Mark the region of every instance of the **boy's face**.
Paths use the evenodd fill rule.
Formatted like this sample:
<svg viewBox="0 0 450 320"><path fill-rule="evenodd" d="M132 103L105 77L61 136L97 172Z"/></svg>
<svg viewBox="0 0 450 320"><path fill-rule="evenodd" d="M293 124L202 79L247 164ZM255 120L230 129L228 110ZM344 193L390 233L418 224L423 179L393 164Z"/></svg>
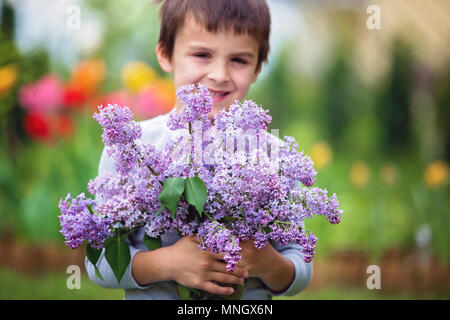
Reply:
<svg viewBox="0 0 450 320"><path fill-rule="evenodd" d="M158 45L156 51L159 63L164 71L173 73L175 87L177 88L183 85L201 83L210 90L214 102L212 114L215 114L223 109L228 107L236 100L240 101L245 98L251 84L255 82L260 71L256 69L258 57L259 44L254 37L246 34L235 35L233 30L220 30L216 33L210 33L203 26L198 24L192 17L187 16L184 25L177 34L174 45L173 55L171 61L165 56ZM181 108L180 103L177 99L176 108Z"/></svg>

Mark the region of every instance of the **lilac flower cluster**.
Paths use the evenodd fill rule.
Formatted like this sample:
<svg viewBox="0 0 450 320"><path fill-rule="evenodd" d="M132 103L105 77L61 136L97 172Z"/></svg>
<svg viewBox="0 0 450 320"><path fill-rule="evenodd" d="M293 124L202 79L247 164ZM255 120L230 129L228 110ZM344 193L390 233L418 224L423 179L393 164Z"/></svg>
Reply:
<svg viewBox="0 0 450 320"><path fill-rule="evenodd" d="M200 247L204 250L210 249L212 253L218 253L225 252L224 260L227 264L227 271L232 272L241 257L239 254L240 249L239 244L239 239L235 236L231 230L227 228L222 224L216 221L205 221L198 229L198 239L202 241Z"/></svg>
<svg viewBox="0 0 450 320"><path fill-rule="evenodd" d="M111 236L112 234L110 230L111 220L107 217L102 217L90 212L89 209L92 206L95 210L95 205L94 201L90 199L86 199L84 193L83 193L72 199L70 193L63 202L61 198L59 205L62 214L59 216L60 222L62 228L61 232L66 239L65 244L73 249L77 248L86 240L93 248L98 249L102 247L104 240Z"/></svg>
<svg viewBox="0 0 450 320"><path fill-rule="evenodd" d="M313 161L298 146L294 138L285 136L285 141L275 139L265 131L272 120L268 112L251 101L237 102L216 115L212 124L208 116L212 109L212 99L207 88L199 84L180 87L176 93L183 106L180 111L171 113L168 126L172 130L180 130L177 138L168 142L162 150L158 150L152 145L139 142L142 130L133 120L129 108L114 105L99 108L99 113L93 116L103 128L103 141L114 161L116 172L92 179L88 186L89 192L101 199L99 204L80 195L69 205L67 199L60 204L62 215L61 224L69 246L76 247L85 239L97 247L108 234L107 229L114 232L113 224L131 229L143 226L147 235L153 239L168 231L175 231L182 235L197 235L201 243L200 248L204 250L208 249L215 253L224 252L228 271L233 271L240 258L239 242L253 239L256 247L261 249L271 240L280 245L299 243L306 263L312 260L317 239L313 233L305 230L303 221L315 215L324 215L332 225L340 222L342 212L335 194L329 197L326 190L310 187L315 183L317 174L313 167ZM170 177L200 178L206 186L207 195L202 216L181 196L174 216L166 207L156 214L161 207L160 195L165 179ZM195 153L193 134L183 129L197 121L201 121L201 128L209 130L201 134L200 152L203 163L193 161ZM98 219L87 210L90 206L100 214ZM263 142L270 142L272 147L266 149ZM277 162L273 157L278 147ZM228 141L231 136L231 149ZM246 139L239 141L244 135Z"/></svg>
<svg viewBox="0 0 450 320"><path fill-rule="evenodd" d="M200 84L196 85L191 84L180 87L177 91L176 94L182 105L180 112L178 112L175 108L170 115L168 125L171 130L174 130L186 128L186 124L192 123L199 120L206 122L208 113L212 111L213 101L209 93L209 90L204 86Z"/></svg>
<svg viewBox="0 0 450 320"><path fill-rule="evenodd" d="M102 136L103 142L107 148L108 155L112 157L115 161L115 167L118 172L126 173L133 168L138 160L139 151L139 147L134 141L142 136L142 128L134 121L132 121L132 114L129 108L116 105L109 104L105 107L101 106L98 108L102 111L98 114L94 114L94 118L103 128L104 132Z"/></svg>

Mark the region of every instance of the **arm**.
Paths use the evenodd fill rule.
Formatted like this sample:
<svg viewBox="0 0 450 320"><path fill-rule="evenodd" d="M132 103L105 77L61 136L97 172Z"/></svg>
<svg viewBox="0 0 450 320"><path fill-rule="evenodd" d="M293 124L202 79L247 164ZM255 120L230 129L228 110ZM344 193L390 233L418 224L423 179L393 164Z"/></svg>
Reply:
<svg viewBox="0 0 450 320"><path fill-rule="evenodd" d="M289 261L290 267L283 267L284 264L280 263L278 268L269 269L269 270L261 279L268 287L270 289L273 296L279 296L283 295L288 296L292 296L297 294L306 289L311 281L313 270L313 262L305 263L303 254L300 252L301 246L297 244L291 244L280 247L274 247L281 259ZM280 281L284 272L291 272L285 270L292 270L292 277L290 283L282 289L276 286Z"/></svg>
<svg viewBox="0 0 450 320"><path fill-rule="evenodd" d="M241 243L242 253L242 260L237 264L249 270L250 277L258 277L268 288L273 296L285 295L290 296L297 294L305 289L311 281L312 275L312 262L306 263L303 259L303 255L300 251L302 246L295 244L290 244L280 247L276 246L274 247L269 243L262 249L256 249L252 240L249 240Z"/></svg>

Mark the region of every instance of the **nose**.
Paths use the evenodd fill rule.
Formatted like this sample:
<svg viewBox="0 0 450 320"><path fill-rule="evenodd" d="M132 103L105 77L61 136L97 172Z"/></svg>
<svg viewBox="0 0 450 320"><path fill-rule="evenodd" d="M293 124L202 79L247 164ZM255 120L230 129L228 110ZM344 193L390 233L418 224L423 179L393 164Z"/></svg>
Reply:
<svg viewBox="0 0 450 320"><path fill-rule="evenodd" d="M211 64L211 68L209 71L208 76L209 80L214 81L218 83L221 83L226 82L230 80L228 70L226 63L221 62L217 62L213 64Z"/></svg>

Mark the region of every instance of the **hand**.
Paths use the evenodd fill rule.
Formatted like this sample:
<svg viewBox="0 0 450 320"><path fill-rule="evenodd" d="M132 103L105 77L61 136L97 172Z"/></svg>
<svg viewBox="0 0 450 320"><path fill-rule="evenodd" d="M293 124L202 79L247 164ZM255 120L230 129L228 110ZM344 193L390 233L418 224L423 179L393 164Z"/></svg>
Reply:
<svg viewBox="0 0 450 320"><path fill-rule="evenodd" d="M282 292L286 290L293 281L295 274L294 266L288 258L283 257L268 241L264 248L258 249L255 247L253 239L245 241L241 241L239 244L242 249L240 254L242 257L236 266L247 269L249 273L249 277L257 277L270 289L275 292Z"/></svg>
<svg viewBox="0 0 450 320"><path fill-rule="evenodd" d="M187 287L195 288L209 292L218 295L229 295L233 293L233 288L216 285L213 281L226 284L239 284L243 283L246 276L246 270L242 267L238 267L231 273L227 272L226 267L226 263L223 261L225 253L213 254L209 250L205 251L198 248L198 240L196 236L185 236L170 247L169 253L172 278L178 283Z"/></svg>
<svg viewBox="0 0 450 320"><path fill-rule="evenodd" d="M255 247L253 239L249 239L251 240L242 241L238 244L241 248L240 254L242 258L238 262L237 266L248 270L249 277L256 277L261 278L266 275L268 271L272 269L270 262L272 259L275 250L269 242L262 249L258 249Z"/></svg>

